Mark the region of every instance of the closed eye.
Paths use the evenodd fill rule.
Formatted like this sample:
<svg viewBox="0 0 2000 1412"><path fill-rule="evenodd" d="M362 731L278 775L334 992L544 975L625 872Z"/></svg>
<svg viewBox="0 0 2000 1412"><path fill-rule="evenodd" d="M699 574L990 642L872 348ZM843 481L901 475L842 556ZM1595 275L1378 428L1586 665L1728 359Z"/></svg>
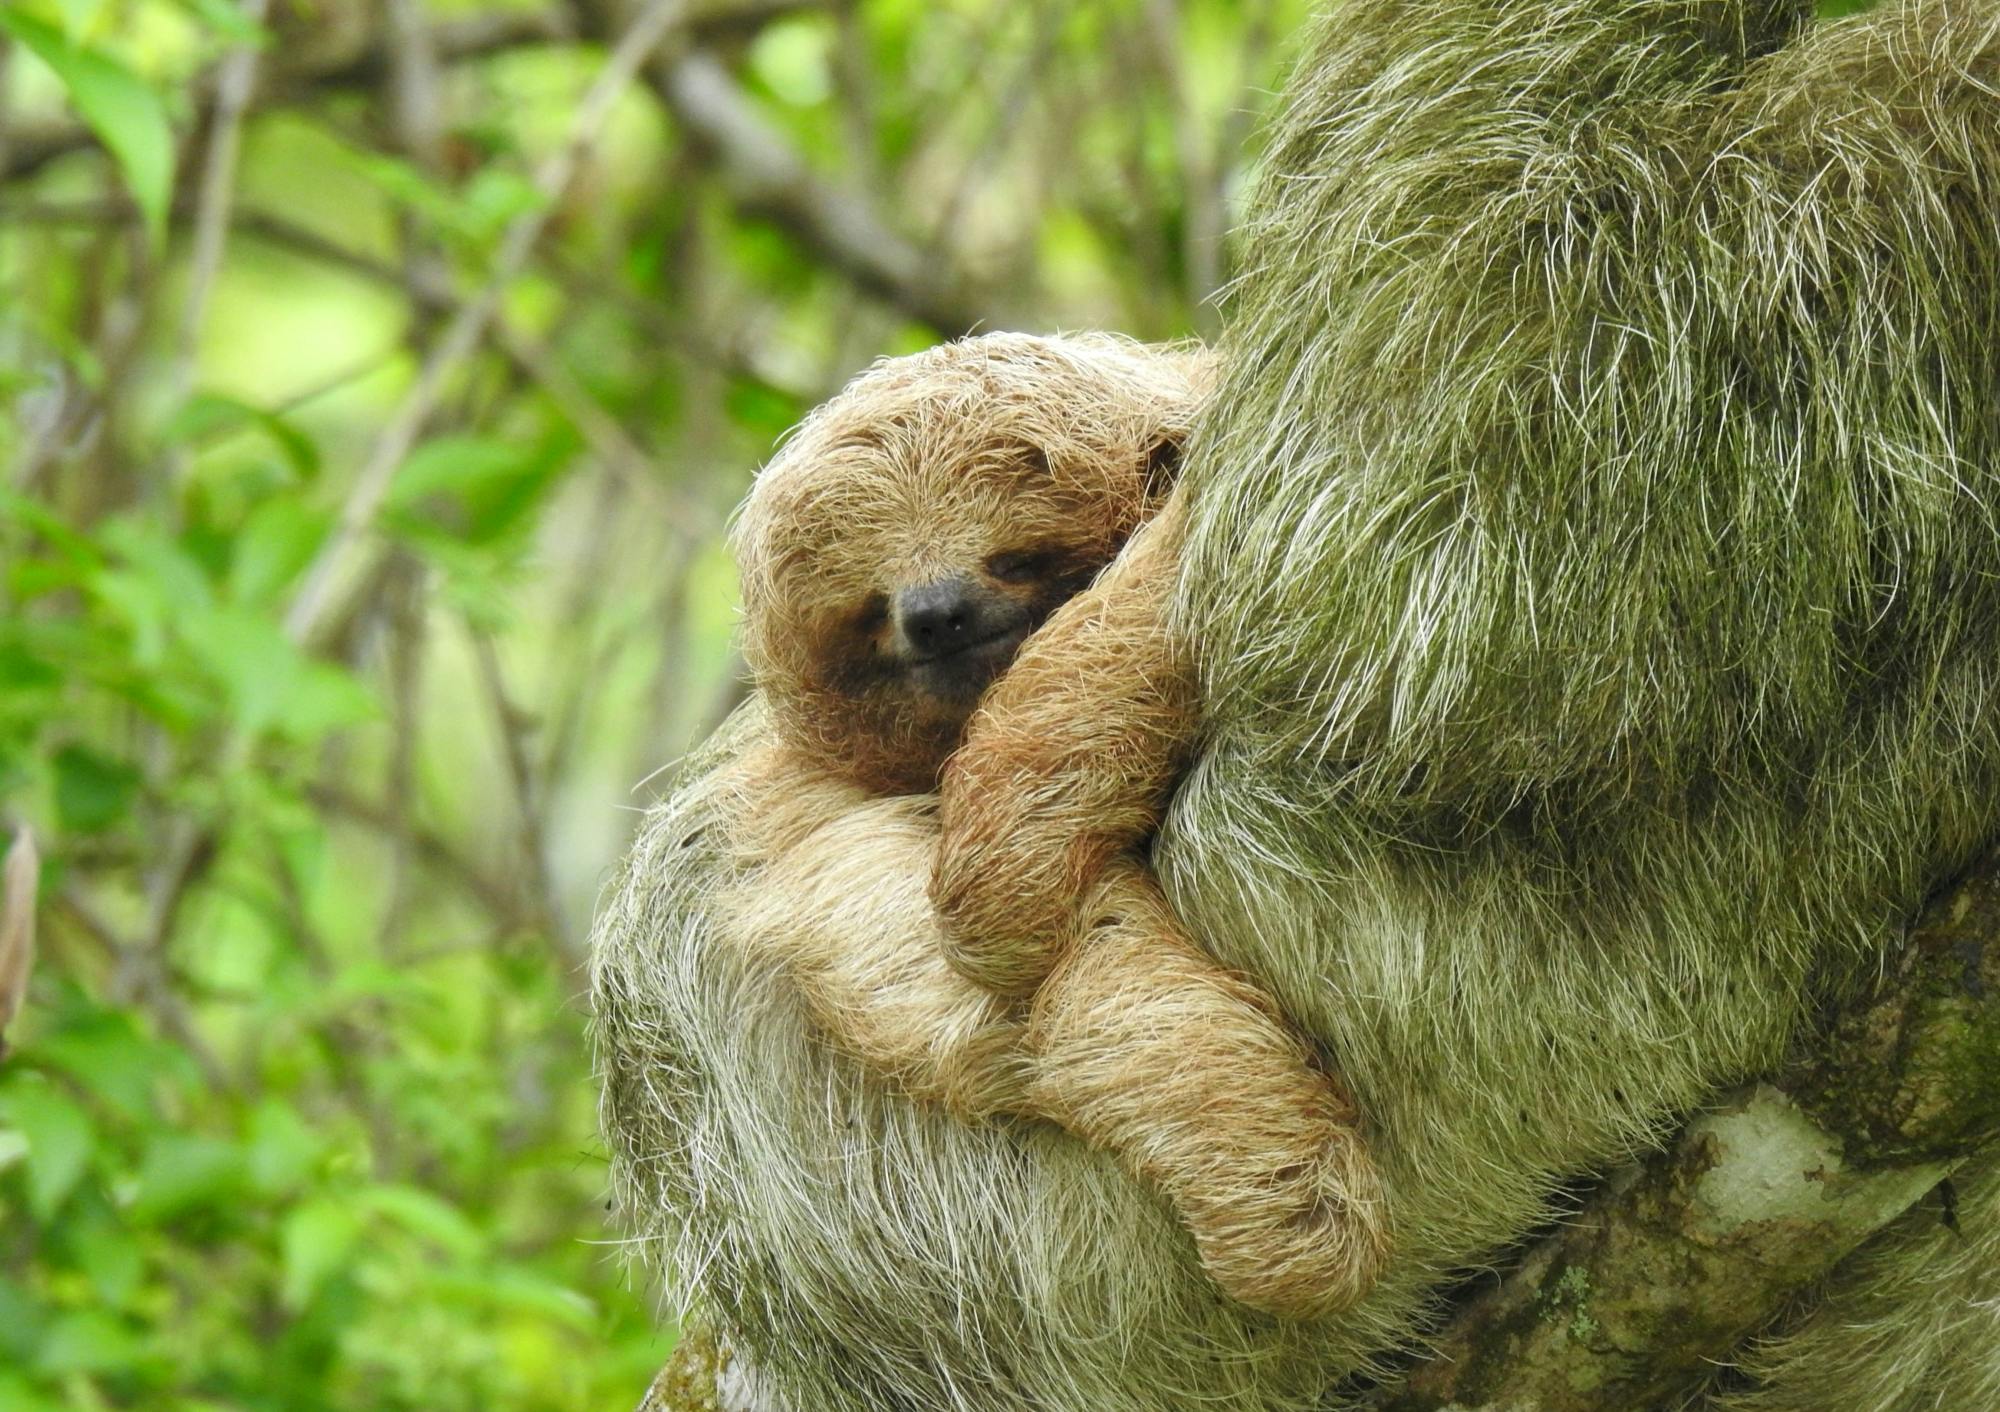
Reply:
<svg viewBox="0 0 2000 1412"><path fill-rule="evenodd" d="M852 620L855 631L864 636L873 635L887 623L889 611L887 595L877 593L870 597Z"/></svg>
<svg viewBox="0 0 2000 1412"><path fill-rule="evenodd" d="M1059 556L1051 550L1025 550L1000 553L988 559L985 566L987 573L995 579L1005 582L1031 582L1046 578L1057 566Z"/></svg>

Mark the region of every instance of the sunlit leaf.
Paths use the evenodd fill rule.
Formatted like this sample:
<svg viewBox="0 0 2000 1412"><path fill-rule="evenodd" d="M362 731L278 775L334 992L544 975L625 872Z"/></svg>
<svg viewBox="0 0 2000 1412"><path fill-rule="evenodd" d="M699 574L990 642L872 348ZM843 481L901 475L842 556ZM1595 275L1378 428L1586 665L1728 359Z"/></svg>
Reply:
<svg viewBox="0 0 2000 1412"><path fill-rule="evenodd" d="M132 1299L145 1273L145 1254L140 1241L101 1205L87 1216L71 1222L66 1235L79 1266L90 1279L100 1302L112 1308L122 1308Z"/></svg>
<svg viewBox="0 0 2000 1412"><path fill-rule="evenodd" d="M825 101L833 91L830 57L833 40L832 27L815 15L784 20L765 26L749 49L750 70L778 99L793 106L808 107Z"/></svg>
<svg viewBox="0 0 2000 1412"><path fill-rule="evenodd" d="M104 0L56 0L62 17L65 37L73 43L80 42L88 37L99 15L104 8Z"/></svg>
<svg viewBox="0 0 2000 1412"><path fill-rule="evenodd" d="M281 1299L292 1310L303 1309L327 1279L348 1261L361 1231L361 1215L347 1198L325 1197L303 1203L286 1216L281 1231L281 1256L283 1271Z"/></svg>
<svg viewBox="0 0 2000 1412"><path fill-rule="evenodd" d="M130 1367L145 1358L147 1351L144 1341L125 1321L105 1311L90 1309L63 1315L55 1320L44 1334L34 1363L43 1372L53 1374L108 1372Z"/></svg>
<svg viewBox="0 0 2000 1412"><path fill-rule="evenodd" d="M392 1220L414 1234L432 1241L450 1254L461 1260L471 1259L482 1252L485 1242L478 1228L460 1211L431 1193L415 1187L382 1185L366 1189L360 1199L367 1208Z"/></svg>
<svg viewBox="0 0 2000 1412"><path fill-rule="evenodd" d="M29 1209L39 1218L47 1220L80 1179L87 1166L95 1141L94 1127L85 1109L50 1085L22 1081L10 1086L5 1093L5 1111L10 1125L26 1137Z"/></svg>
<svg viewBox="0 0 2000 1412"><path fill-rule="evenodd" d="M321 466L317 446L288 419L235 398L212 393L194 395L161 429L161 439L170 445L205 441L236 431L255 430L266 436L301 480L315 479Z"/></svg>
<svg viewBox="0 0 2000 1412"><path fill-rule="evenodd" d="M132 1205L134 1216L160 1222L199 1208L232 1206L245 1183L247 1166L243 1152L232 1144L196 1135L162 1134L150 1141L143 1160Z"/></svg>
<svg viewBox="0 0 2000 1412"><path fill-rule="evenodd" d="M117 59L99 50L78 45L55 28L16 9L0 7L0 26L47 64L61 82L79 114L113 154L156 242L163 236L171 194L174 158L172 130L162 103L151 87Z"/></svg>
<svg viewBox="0 0 2000 1412"><path fill-rule="evenodd" d="M481 1306L534 1313L565 1323L578 1330L587 1331L594 1325L595 1309L589 1300L575 1291L515 1265L471 1275L440 1273L428 1282L435 1289Z"/></svg>
<svg viewBox="0 0 2000 1412"><path fill-rule="evenodd" d="M325 1142L306 1125L291 1104L268 1098L258 1104L249 1121L247 1139L250 1180L262 1193L281 1194L295 1188L309 1176L324 1150Z"/></svg>
<svg viewBox="0 0 2000 1412"><path fill-rule="evenodd" d="M233 46L254 45L261 48L269 44L271 37L267 29L251 21L238 5L228 0L176 0L177 6L196 17L216 38Z"/></svg>
<svg viewBox="0 0 2000 1412"><path fill-rule="evenodd" d="M353 677L337 667L308 658L284 633L274 618L232 605L184 612L176 621L176 629L201 664L227 692L237 726L249 735L274 730L296 740L315 740L331 731L367 719L376 710L373 696Z"/></svg>
<svg viewBox="0 0 2000 1412"><path fill-rule="evenodd" d="M261 503L248 515L232 540L228 593L236 603L254 607L270 605L302 571L324 539L330 523L326 513L292 498L274 498Z"/></svg>

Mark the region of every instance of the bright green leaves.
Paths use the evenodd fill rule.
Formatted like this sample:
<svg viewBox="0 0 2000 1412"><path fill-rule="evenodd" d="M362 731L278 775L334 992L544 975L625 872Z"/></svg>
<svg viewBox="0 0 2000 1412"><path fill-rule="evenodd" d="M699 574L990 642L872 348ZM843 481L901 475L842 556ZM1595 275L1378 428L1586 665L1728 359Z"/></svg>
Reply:
<svg viewBox="0 0 2000 1412"><path fill-rule="evenodd" d="M383 527L443 571L443 587L460 610L481 626L493 627L506 621L509 584L544 501L570 460L574 443L563 434L525 442L473 436L443 436L416 448L399 472L381 516Z"/></svg>
<svg viewBox="0 0 2000 1412"><path fill-rule="evenodd" d="M419 218L438 234L473 253L488 250L515 217L538 206L543 201L531 182L519 173L499 165L482 166L460 189L454 190L402 158L343 147L343 162L390 200Z"/></svg>
<svg viewBox="0 0 2000 1412"><path fill-rule="evenodd" d="M145 81L114 57L99 49L83 46L65 32L17 9L0 7L0 27L39 58L56 74L77 112L116 159L124 180L156 241L163 235L172 192L174 160L172 129L158 95ZM79 30L77 5L72 4L66 18L72 20L72 32Z"/></svg>
<svg viewBox="0 0 2000 1412"><path fill-rule="evenodd" d="M385 523L416 544L435 547L443 542L489 548L519 534L560 471L570 448L566 441L546 439L537 445L473 436L449 436L430 441L413 452L399 472L384 512Z"/></svg>
<svg viewBox="0 0 2000 1412"><path fill-rule="evenodd" d="M25 1141L28 1203L30 1212L41 1220L48 1220L81 1178L89 1161L95 1141L92 1122L84 1107L52 1085L22 1077L0 1090L0 1117Z"/></svg>
<svg viewBox="0 0 2000 1412"><path fill-rule="evenodd" d="M175 633L194 663L226 696L229 713L241 731L253 737L272 732L292 741L309 742L369 718L377 711L372 694L346 671L303 654L270 617L235 605L194 605L175 622Z"/></svg>
<svg viewBox="0 0 2000 1412"><path fill-rule="evenodd" d="M319 451L312 441L286 418L241 400L213 393L200 393L190 398L161 431L162 440L171 445L197 443L238 431L252 430L265 436L300 480L316 478L320 467Z"/></svg>
<svg viewBox="0 0 2000 1412"><path fill-rule="evenodd" d="M309 743L376 715L374 696L346 670L307 655L286 637L272 609L302 570L326 534L327 516L296 495L272 497L253 507L224 546L224 563L205 560L194 542L137 519L109 519L87 537L65 530L53 535L41 516L19 518L64 552L40 561L39 589L82 588L96 611L59 629L0 624L0 673L29 679L54 672L135 704L160 721L185 730L224 717L243 735ZM110 825L129 801L136 781L129 768L97 752L56 753L56 803L65 823L87 833ZM27 503L0 504L0 524Z"/></svg>
<svg viewBox="0 0 2000 1412"><path fill-rule="evenodd" d="M305 1202L286 1215L281 1226L282 1275L280 1296L285 1306L295 1311L303 1309L331 1275L346 1265L362 1230L362 1214L351 1201L341 1198L324 1197Z"/></svg>

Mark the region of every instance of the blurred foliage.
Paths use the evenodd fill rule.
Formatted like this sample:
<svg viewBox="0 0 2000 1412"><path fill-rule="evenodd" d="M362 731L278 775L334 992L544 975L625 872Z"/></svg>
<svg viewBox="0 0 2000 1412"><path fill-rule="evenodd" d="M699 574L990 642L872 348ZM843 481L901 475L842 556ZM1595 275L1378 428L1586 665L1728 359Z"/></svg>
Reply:
<svg viewBox="0 0 2000 1412"><path fill-rule="evenodd" d="M601 1226L602 1172L579 994L590 908L656 772L727 707L732 574L719 535L728 508L781 431L867 359L982 326L1113 327L1156 338L1207 327L1249 139L1302 5L1211 0L864 0L848 5L699 0L588 142L561 190L542 182L625 20L617 9L405 0L0 0L0 549L0 824L32 826L42 844L41 958L0 1079L0 1408L576 1410L629 1407L670 1346ZM496 312L456 356L447 335L490 286ZM509 267L508 231L536 234Z"/></svg>

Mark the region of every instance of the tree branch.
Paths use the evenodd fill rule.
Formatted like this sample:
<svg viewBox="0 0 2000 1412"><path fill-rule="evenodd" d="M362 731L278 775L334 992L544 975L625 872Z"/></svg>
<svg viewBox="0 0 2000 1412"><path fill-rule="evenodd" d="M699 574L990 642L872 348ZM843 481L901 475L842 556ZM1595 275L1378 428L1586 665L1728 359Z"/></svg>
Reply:
<svg viewBox="0 0 2000 1412"><path fill-rule="evenodd" d="M991 321L990 314L969 292L970 280L889 227L862 197L818 178L797 151L760 114L723 67L710 55L696 52L656 60L650 74L653 87L686 134L708 155L736 203L745 211L776 223L821 261L851 278L857 285L949 337L957 337Z"/></svg>
<svg viewBox="0 0 2000 1412"><path fill-rule="evenodd" d="M321 90L379 86L395 61L396 38L387 25L378 25L354 44L321 48L308 45L277 45L266 55L267 70L247 101L246 112L295 103ZM429 26L429 48L439 65L471 61L513 49L572 41L578 37L565 9L492 10L441 21ZM98 145L88 126L66 118L26 123L10 122L0 159L0 181L29 175L66 154ZM744 0L740 3L701 4L685 19L688 32L703 43L740 39L772 21L796 13L823 8L825 0ZM197 122L210 122L218 93L213 85L196 98Z"/></svg>
<svg viewBox="0 0 2000 1412"><path fill-rule="evenodd" d="M1844 1009L1807 1055L1769 1082L1748 1086L1693 1120L1670 1150L1616 1173L1573 1220L1528 1252L1510 1273L1461 1304L1428 1361L1376 1401L1382 1412L1570 1411L1669 1406L1747 1338L1771 1324L1795 1295L1938 1185L1963 1158L2000 1131L2000 856L1933 900L1873 995Z"/></svg>

